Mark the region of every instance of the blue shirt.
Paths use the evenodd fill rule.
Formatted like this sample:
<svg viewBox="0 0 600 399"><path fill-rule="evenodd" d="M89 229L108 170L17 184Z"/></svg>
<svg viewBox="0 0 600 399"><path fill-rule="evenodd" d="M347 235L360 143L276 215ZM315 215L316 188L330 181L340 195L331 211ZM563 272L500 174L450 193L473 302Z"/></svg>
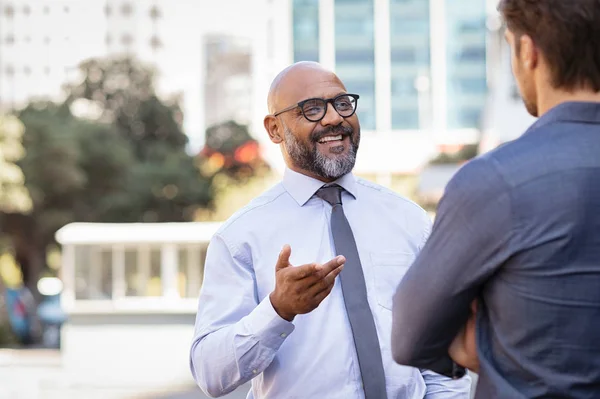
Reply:
<svg viewBox="0 0 600 399"><path fill-rule="evenodd" d="M471 300L480 298L476 331L480 368L476 397L483 399L506 398L600 398L600 103L569 102L558 105L543 115L522 137L468 163L451 180L441 201L431 236L399 287L394 304L394 354L401 363L447 372L451 364L447 354L448 345L468 317ZM418 308L409 304L409 300L419 303Z"/></svg>
<svg viewBox="0 0 600 399"><path fill-rule="evenodd" d="M324 183L287 169L283 182L256 199L228 220L211 240L208 250L191 354L191 369L197 384L209 395L218 396L229 392L252 379L252 388L247 398L300 398L359 399L364 397L354 344L338 278L330 295L311 313L299 315L291 322L281 319L273 309L269 297L275 286L275 264L283 246L289 243L292 249L290 263L295 266L315 262L324 263L335 256L330 227L331 205L313 195ZM369 304L374 316L382 352L387 383L388 398L416 399L429 398L434 399L467 398L471 383L468 378L456 381L432 372L395 364L390 353L392 295L397 285L424 243L430 231L430 220L426 212L413 203L383 188L347 174L336 182L345 189L342 197L344 210L355 236L367 286Z"/></svg>

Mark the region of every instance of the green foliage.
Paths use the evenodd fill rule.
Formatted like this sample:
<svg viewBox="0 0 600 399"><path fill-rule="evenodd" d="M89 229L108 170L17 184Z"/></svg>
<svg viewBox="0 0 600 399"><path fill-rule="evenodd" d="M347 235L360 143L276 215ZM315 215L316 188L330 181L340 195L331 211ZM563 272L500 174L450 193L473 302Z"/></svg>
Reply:
<svg viewBox="0 0 600 399"><path fill-rule="evenodd" d="M478 155L478 144L467 144L462 147L458 152L450 154L448 153L441 153L428 163L432 165L447 164L455 164L464 162L470 160Z"/></svg>
<svg viewBox="0 0 600 399"><path fill-rule="evenodd" d="M22 172L16 162L23 157L24 151L21 140L23 132L23 127L19 120L14 116L10 115L0 115L0 211L15 212L27 212L31 207L31 200L27 191L24 185L24 177Z"/></svg>
<svg viewBox="0 0 600 399"><path fill-rule="evenodd" d="M181 112L176 102L163 102L154 94L153 71L128 58L116 60L90 60L81 65L82 80L78 83L67 85L68 97L64 104L32 103L17 114L24 126L23 141L25 155L18 163L24 174L26 187L30 191L33 206L29 215L22 212L0 212L0 221L21 266L25 283L34 292L38 277L46 267L46 251L53 242L56 230L70 222L95 222L180 221L193 220L196 209L210 206L213 198L212 178L204 177L196 166L194 157L186 153L187 136L183 133ZM76 116L72 113L81 104L85 107L98 110L97 118Z"/></svg>
<svg viewBox="0 0 600 399"><path fill-rule="evenodd" d="M79 66L84 78L80 83L66 85L66 89L70 93L66 103L71 104L76 100L83 99L91 102L101 110L101 120L112 124L116 131L130 142L138 158L144 158L148 143L159 143L164 146L179 150L184 150L188 140L181 127L183 117L179 106L176 101L163 102L155 94L154 81L155 71L130 58L109 59L90 59Z"/></svg>

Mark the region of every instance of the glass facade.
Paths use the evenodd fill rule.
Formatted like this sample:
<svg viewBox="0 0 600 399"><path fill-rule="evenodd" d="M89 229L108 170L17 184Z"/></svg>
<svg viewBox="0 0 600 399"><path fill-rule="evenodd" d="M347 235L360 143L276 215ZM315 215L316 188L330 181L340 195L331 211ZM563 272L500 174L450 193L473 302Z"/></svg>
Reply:
<svg viewBox="0 0 600 399"><path fill-rule="evenodd" d="M430 28L429 1L423 0L390 0L391 87L392 129L399 130L425 128L424 124L431 120L431 100L429 83L431 79L430 66Z"/></svg>
<svg viewBox="0 0 600 399"><path fill-rule="evenodd" d="M446 0L445 14L446 26L447 72L447 123L449 129L462 128L478 128L487 93L486 70L486 16L485 1L479 0Z"/></svg>
<svg viewBox="0 0 600 399"><path fill-rule="evenodd" d="M293 50L294 62L303 61L319 61L319 0L293 0L292 8L293 16Z"/></svg>
<svg viewBox="0 0 600 399"><path fill-rule="evenodd" d="M360 95L357 112L363 129L375 130L375 92L374 11L373 0L335 0L335 55L336 71L341 80L345 83L348 92Z"/></svg>
<svg viewBox="0 0 600 399"><path fill-rule="evenodd" d="M385 95L377 97L375 82L375 9L374 0L333 0L333 18L334 40L320 43L319 20L320 0L292 0L293 10L293 29L294 61L307 60L319 61L319 45L332 46L335 56L335 71L346 85L349 92L355 92L361 96L357 110L363 129L376 130L376 106L391 107L391 129L396 130L414 130L430 128L435 116L445 115L446 125L441 128L448 129L480 128L480 121L487 94L486 13L486 0L446 0L443 13L444 25L444 34L439 44L441 48L433 49L447 62L432 65L432 43L431 32L433 27L431 0L389 0L390 76L391 104L377 104L377 98L387 99ZM438 77L445 80L446 97L443 103L433 101Z"/></svg>

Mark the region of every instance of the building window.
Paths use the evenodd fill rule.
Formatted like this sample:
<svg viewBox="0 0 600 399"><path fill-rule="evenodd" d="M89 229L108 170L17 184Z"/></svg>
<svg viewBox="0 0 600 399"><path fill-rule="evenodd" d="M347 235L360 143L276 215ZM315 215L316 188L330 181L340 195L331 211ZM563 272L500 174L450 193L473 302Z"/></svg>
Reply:
<svg viewBox="0 0 600 399"><path fill-rule="evenodd" d="M478 128L480 124L480 118L487 97L486 40L487 35L485 2L474 2L465 0L446 0L446 15L446 70L447 102L446 118L449 129Z"/></svg>
<svg viewBox="0 0 600 399"><path fill-rule="evenodd" d="M132 44L133 42L133 37L129 34L123 34L121 38L121 44L125 46L128 46Z"/></svg>
<svg viewBox="0 0 600 399"><path fill-rule="evenodd" d="M456 90L462 93L473 94L483 94L487 93L487 89L488 89L486 80L479 78L461 78L456 80Z"/></svg>
<svg viewBox="0 0 600 399"><path fill-rule="evenodd" d="M15 70L13 66L11 65L7 65L5 68L5 75L9 77L10 77L14 76L15 72Z"/></svg>
<svg viewBox="0 0 600 399"><path fill-rule="evenodd" d="M157 35L154 35L150 40L150 45L153 50L156 50L162 47L162 42L160 39Z"/></svg>
<svg viewBox="0 0 600 399"><path fill-rule="evenodd" d="M46 15L48 15L50 12L50 8L48 6L44 6L43 10L43 14Z"/></svg>
<svg viewBox="0 0 600 399"><path fill-rule="evenodd" d="M31 73L31 68L29 66L25 66L23 71L26 76L29 76Z"/></svg>
<svg viewBox="0 0 600 399"><path fill-rule="evenodd" d="M319 61L319 0L293 0L293 41L294 61Z"/></svg>
<svg viewBox="0 0 600 399"><path fill-rule="evenodd" d="M6 36L5 41L8 46L13 45L15 42L15 38L13 34L10 34Z"/></svg>
<svg viewBox="0 0 600 399"><path fill-rule="evenodd" d="M105 37L105 43L106 45L110 45L112 42L112 38L110 34L107 34Z"/></svg>
<svg viewBox="0 0 600 399"><path fill-rule="evenodd" d="M345 84L348 91L361 95L358 105L357 114L364 129L375 130L375 76L374 53L374 9L373 0L335 0L335 47L336 71L340 78Z"/></svg>
<svg viewBox="0 0 600 399"><path fill-rule="evenodd" d="M160 18L162 15L159 7L155 6L153 6L150 10L150 17L152 20L156 20Z"/></svg>
<svg viewBox="0 0 600 399"><path fill-rule="evenodd" d="M108 5L107 4L104 8L104 12L107 17L108 17L112 14L112 10L110 6Z"/></svg>
<svg viewBox="0 0 600 399"><path fill-rule="evenodd" d="M15 11L13 6L11 5L6 5L4 9L4 13L6 17L6 18L10 19L14 17Z"/></svg>
<svg viewBox="0 0 600 399"><path fill-rule="evenodd" d="M23 8L23 13L25 16L29 16L31 12L31 7L30 9L29 5L25 5Z"/></svg>
<svg viewBox="0 0 600 399"><path fill-rule="evenodd" d="M420 125L431 120L431 99L428 86L417 89L417 83L419 79L430 80L430 15L429 2L420 0L392 0L390 7L391 78L392 90L391 96L392 118L392 130L413 130L427 127Z"/></svg>
<svg viewBox="0 0 600 399"><path fill-rule="evenodd" d="M121 12L123 16L128 17L133 13L133 6L129 3L123 3L121 7Z"/></svg>
<svg viewBox="0 0 600 399"><path fill-rule="evenodd" d="M484 46L477 47L467 47L463 48L456 53L456 62L485 62L486 56L486 50Z"/></svg>

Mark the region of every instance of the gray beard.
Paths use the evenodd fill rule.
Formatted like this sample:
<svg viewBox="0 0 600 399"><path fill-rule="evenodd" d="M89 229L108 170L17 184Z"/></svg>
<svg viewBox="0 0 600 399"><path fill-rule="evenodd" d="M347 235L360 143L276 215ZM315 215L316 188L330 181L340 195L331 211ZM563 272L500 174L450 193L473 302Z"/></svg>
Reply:
<svg viewBox="0 0 600 399"><path fill-rule="evenodd" d="M350 136L350 148L347 154L338 156L333 159L323 155L317 148L315 143L312 149L307 145L300 142L286 126L284 126L285 132L285 146L291 159L297 167L312 173L317 176L327 179L336 179L346 174L351 172L355 164L358 147L359 137L355 144Z"/></svg>

